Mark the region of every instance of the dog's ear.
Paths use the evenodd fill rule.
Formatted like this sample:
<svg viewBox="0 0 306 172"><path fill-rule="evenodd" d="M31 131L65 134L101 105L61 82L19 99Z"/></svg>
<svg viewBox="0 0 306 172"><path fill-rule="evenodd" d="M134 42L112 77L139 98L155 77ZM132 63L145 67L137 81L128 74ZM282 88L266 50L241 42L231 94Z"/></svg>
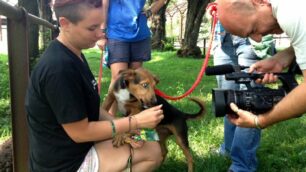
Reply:
<svg viewBox="0 0 306 172"><path fill-rule="evenodd" d="M129 82L127 82L129 81L125 79L124 75L120 75L118 79L115 81L114 86L114 90L117 91L120 89L124 89L127 88Z"/></svg>
<svg viewBox="0 0 306 172"><path fill-rule="evenodd" d="M123 69L118 72L119 75L128 71L130 69Z"/></svg>
<svg viewBox="0 0 306 172"><path fill-rule="evenodd" d="M135 77L135 71L131 69L127 69L123 70L120 70L119 73L119 77L115 83L115 90L122 89L124 89L128 87L130 81L132 81Z"/></svg>
<svg viewBox="0 0 306 172"><path fill-rule="evenodd" d="M158 84L160 80L159 79L157 76L153 75L153 78L156 83L156 86Z"/></svg>

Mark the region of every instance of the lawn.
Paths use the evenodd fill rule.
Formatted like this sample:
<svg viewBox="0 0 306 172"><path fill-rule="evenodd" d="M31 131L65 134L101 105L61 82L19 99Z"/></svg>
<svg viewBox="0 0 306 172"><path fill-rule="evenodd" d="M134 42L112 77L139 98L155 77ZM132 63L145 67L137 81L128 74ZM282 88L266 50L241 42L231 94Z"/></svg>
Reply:
<svg viewBox="0 0 306 172"><path fill-rule="evenodd" d="M302 172L306 171L306 118L302 117L280 123L263 130L261 144L258 151L259 167L258 172L283 172L287 171ZM222 143L223 137L223 119L214 117L211 108L211 89L216 87L215 76L204 76L201 82L190 96L199 97L206 102L207 113L203 119L194 121L188 121L189 129L189 137L190 145L194 159L195 169L196 172L217 172L226 171L230 164L229 158L221 157L213 152ZM151 61L145 63L143 66L159 77L160 81L157 87L168 95L177 96L182 94L191 87L197 77L204 59L182 58L176 57L175 52L153 52ZM169 153L164 163L156 172L178 172L187 171L187 165L183 154L180 148L175 143L172 137L168 142ZM98 77L100 54L94 49L85 51L88 62L95 76ZM178 101L170 101L170 103L185 112L194 112L198 110L196 106L187 99L183 99ZM103 68L101 99L104 99L110 80L110 72L108 68ZM1 127L1 133L3 133L3 129L7 124ZM212 64L210 59L210 66Z"/></svg>

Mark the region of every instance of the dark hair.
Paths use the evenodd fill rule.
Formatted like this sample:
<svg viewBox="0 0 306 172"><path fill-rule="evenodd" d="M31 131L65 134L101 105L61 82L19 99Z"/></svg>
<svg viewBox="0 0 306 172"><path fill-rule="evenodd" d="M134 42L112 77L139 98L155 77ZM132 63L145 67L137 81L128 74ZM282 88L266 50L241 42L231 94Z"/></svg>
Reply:
<svg viewBox="0 0 306 172"><path fill-rule="evenodd" d="M57 19L59 19L59 17L64 17L66 18L73 23L77 23L79 21L83 19L84 13L86 13L86 10L94 8L98 8L102 7L102 1L100 0L55 0L53 7Z"/></svg>

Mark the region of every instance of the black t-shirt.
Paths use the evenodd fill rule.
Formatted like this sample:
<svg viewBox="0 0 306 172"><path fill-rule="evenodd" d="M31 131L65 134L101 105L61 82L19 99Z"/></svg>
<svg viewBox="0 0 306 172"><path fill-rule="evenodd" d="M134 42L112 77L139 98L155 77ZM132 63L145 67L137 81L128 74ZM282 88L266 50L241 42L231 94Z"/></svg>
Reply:
<svg viewBox="0 0 306 172"><path fill-rule="evenodd" d="M71 51L57 40L54 40L46 50L32 72L27 92L26 101L27 118L29 127L30 155L30 172L74 172L79 168L87 153L93 144L93 142L81 143L75 143L67 134L64 130L61 124L64 124L79 121L86 118L90 121L97 121L99 117L99 107L100 99L97 90L97 84L90 70L86 60L82 54L83 62Z"/></svg>

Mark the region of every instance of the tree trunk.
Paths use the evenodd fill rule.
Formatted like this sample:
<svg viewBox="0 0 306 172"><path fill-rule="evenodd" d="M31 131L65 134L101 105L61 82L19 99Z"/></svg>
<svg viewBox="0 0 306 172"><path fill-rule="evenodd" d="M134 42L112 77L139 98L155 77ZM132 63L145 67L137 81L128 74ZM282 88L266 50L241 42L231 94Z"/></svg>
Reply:
<svg viewBox="0 0 306 172"><path fill-rule="evenodd" d="M53 19L52 18L52 13L50 5L51 1L52 0L40 0L40 17L50 22L50 23L54 23ZM49 28L42 26L40 26L41 34L42 41L41 42L42 46L41 46L43 50L46 49L46 48L51 40L52 40L52 32Z"/></svg>
<svg viewBox="0 0 306 172"><path fill-rule="evenodd" d="M178 56L182 57L187 56L192 56L197 58L201 58L202 56L201 50L197 45L197 41L202 19L206 10L205 8L210 1L211 0L188 0L188 4L186 22L184 37L183 42L181 49L177 52Z"/></svg>
<svg viewBox="0 0 306 172"><path fill-rule="evenodd" d="M29 31L28 35L29 35L28 39L29 48L30 66L32 66L39 54L39 44L38 40L39 36L39 30L38 25L34 24L30 24L29 27ZM18 5L24 7L27 11L27 12L39 17L37 0L18 0Z"/></svg>
<svg viewBox="0 0 306 172"><path fill-rule="evenodd" d="M154 49L163 50L165 45L164 44L166 41L166 10L170 0L166 2L166 3L160 10L152 19L152 21L151 30L153 34L152 37L152 48Z"/></svg>

